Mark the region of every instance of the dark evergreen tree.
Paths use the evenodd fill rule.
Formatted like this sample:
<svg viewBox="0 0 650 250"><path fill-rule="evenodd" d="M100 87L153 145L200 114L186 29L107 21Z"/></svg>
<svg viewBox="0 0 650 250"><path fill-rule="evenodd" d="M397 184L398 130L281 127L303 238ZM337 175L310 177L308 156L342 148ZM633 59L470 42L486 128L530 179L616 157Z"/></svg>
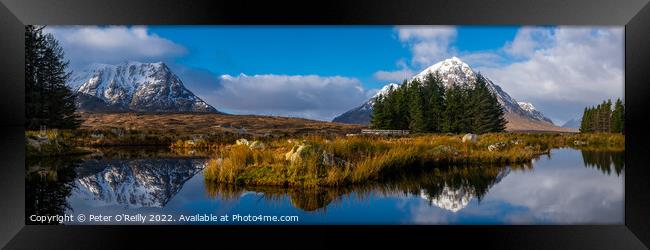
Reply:
<svg viewBox="0 0 650 250"><path fill-rule="evenodd" d="M44 113L41 104L44 102L43 97L43 88L37 78L38 65L40 64L40 56L44 47L44 38L42 34L42 27L27 25L25 29L25 89L26 101L25 105L26 119L26 128L38 128L43 122Z"/></svg>
<svg viewBox="0 0 650 250"><path fill-rule="evenodd" d="M590 110L589 108L585 107L583 111L583 113L579 130L582 133L590 132L589 129L588 123L590 120L589 114Z"/></svg>
<svg viewBox="0 0 650 250"><path fill-rule="evenodd" d="M614 132L620 133L624 133L624 106L622 102L619 97L619 99L617 99L614 105L614 109L612 113L611 122L611 131Z"/></svg>
<svg viewBox="0 0 650 250"><path fill-rule="evenodd" d="M444 104L445 108L443 114L443 123L442 121L443 132L456 133L460 133L462 129L463 114L464 110L463 99L463 90L458 86L454 85L448 87L445 92L445 100Z"/></svg>
<svg viewBox="0 0 650 250"><path fill-rule="evenodd" d="M424 113L427 131L432 132L442 132L442 124L445 107L444 106L444 87L441 78L437 75L429 74L425 79L423 86L423 90L426 106Z"/></svg>
<svg viewBox="0 0 650 250"><path fill-rule="evenodd" d="M479 73L474 88L472 92L470 100L472 106L467 110L472 110L469 117L471 118L471 131L475 133L479 133L500 132L505 130L505 126L507 122L504 117L504 112L496 97L488 88L485 79Z"/></svg>
<svg viewBox="0 0 650 250"><path fill-rule="evenodd" d="M388 128L388 127L387 123L388 119L386 111L386 107L384 103L385 99L381 94L374 99L373 111L371 115L371 127L375 129L384 129Z"/></svg>
<svg viewBox="0 0 650 250"><path fill-rule="evenodd" d="M63 50L51 34L42 34L43 27L30 26L26 26L25 33L25 47L26 61L25 65L26 113L26 129L38 129L44 126L51 128L77 128L81 122L78 115L75 112L75 96L71 90L67 87L66 82L69 76L66 70L68 63L65 59Z"/></svg>
<svg viewBox="0 0 650 250"><path fill-rule="evenodd" d="M373 128L384 129L409 129L415 132L442 132L461 133L470 132L477 133L500 132L505 130L506 121L504 117L504 112L495 94L491 92L484 77L479 74L474 86L468 86L456 84L444 89L440 76L429 74L422 81L415 79L409 82L405 81L397 88L390 91L380 100L376 101L372 116L371 124Z"/></svg>
<svg viewBox="0 0 650 250"><path fill-rule="evenodd" d="M406 86L405 87L407 91L409 108L409 129L414 132L427 132L427 126L425 116L426 110L428 107L425 102L426 98L423 91L423 86L419 80L415 79Z"/></svg>
<svg viewBox="0 0 650 250"><path fill-rule="evenodd" d="M610 132L611 130L611 122L612 106L611 99L607 99L609 100L603 102L602 107L601 116L602 132Z"/></svg>
<svg viewBox="0 0 650 250"><path fill-rule="evenodd" d="M612 109L612 104L611 100L604 101L600 104L594 107L586 107L584 110L580 128L580 132L584 133L591 132L609 132L624 133L624 106L621 100L619 98L614 105L613 110Z"/></svg>

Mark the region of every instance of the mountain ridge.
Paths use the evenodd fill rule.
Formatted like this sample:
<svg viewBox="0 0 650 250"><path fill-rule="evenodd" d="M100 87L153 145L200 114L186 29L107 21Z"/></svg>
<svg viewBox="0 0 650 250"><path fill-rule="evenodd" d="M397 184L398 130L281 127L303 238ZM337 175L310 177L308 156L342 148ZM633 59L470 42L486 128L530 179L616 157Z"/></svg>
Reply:
<svg viewBox="0 0 650 250"><path fill-rule="evenodd" d="M91 64L79 72L72 73L67 85L78 94L77 106L80 111L97 112L185 112L210 113L219 111L205 102L185 87L180 78L163 62L147 63L129 61L118 64L103 64L97 63Z"/></svg>
<svg viewBox="0 0 650 250"><path fill-rule="evenodd" d="M492 82L489 78L482 76L486 81L489 90L496 95L498 101L504 108L506 120L508 119L507 130L554 130L563 131L564 129L553 124L552 120L545 116L540 111L536 110L532 104L527 102L519 102L513 98L499 86ZM417 79L422 80L429 74L439 74L444 87L448 88L453 85L460 84L471 87L471 83L475 81L479 74L473 71L471 67L456 57L453 57L434 64L409 79L411 80ZM373 99L377 96L374 96L363 104L344 113L334 118L332 121L336 122L368 125L370 121L370 116L372 112Z"/></svg>

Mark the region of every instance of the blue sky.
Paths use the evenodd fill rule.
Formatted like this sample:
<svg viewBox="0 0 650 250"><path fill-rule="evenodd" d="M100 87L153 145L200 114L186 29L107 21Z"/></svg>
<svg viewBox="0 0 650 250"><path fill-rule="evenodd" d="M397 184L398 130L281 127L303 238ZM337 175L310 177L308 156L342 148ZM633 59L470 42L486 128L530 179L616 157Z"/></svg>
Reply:
<svg viewBox="0 0 650 250"><path fill-rule="evenodd" d="M74 70L81 70L89 63L117 63L128 60L147 62L164 61L179 75L189 89L218 109L231 113L284 115L326 120L361 104L385 84L408 78L436 62L455 55L491 79L517 100L531 102L541 111L560 125L565 121L579 116L585 105L593 105L605 99L623 97L623 27L584 27L456 26L51 26L46 29L61 42Z"/></svg>
<svg viewBox="0 0 650 250"><path fill-rule="evenodd" d="M186 66L207 69L214 73L236 75L243 72L250 75L257 74L319 75L326 76L340 75L359 78L366 87L379 88L386 82L373 78L373 74L379 69L393 69L397 61L410 56L409 48L401 44L392 26L354 26L350 27L322 26L317 27L311 26L300 27L290 26L226 26L151 26L150 31L181 45L188 49L187 55L175 59L175 62ZM456 43L458 50L470 52L494 50L502 47L516 36L517 26L482 27L459 27Z"/></svg>

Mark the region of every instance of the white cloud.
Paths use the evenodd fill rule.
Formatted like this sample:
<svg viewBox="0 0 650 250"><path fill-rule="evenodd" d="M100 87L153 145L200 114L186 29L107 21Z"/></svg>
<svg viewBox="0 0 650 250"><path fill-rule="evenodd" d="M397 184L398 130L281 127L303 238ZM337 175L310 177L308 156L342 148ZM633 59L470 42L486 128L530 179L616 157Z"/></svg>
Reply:
<svg viewBox="0 0 650 250"><path fill-rule="evenodd" d="M330 120L334 117L363 102L366 98L366 93L358 79L339 76L295 75L276 75L272 74L262 75L250 75L241 74L237 76L225 75L221 76L219 89L215 90L211 98L216 106L241 114L249 113L300 117L323 120Z"/></svg>
<svg viewBox="0 0 650 250"><path fill-rule="evenodd" d="M398 26L396 30L400 41L409 45L412 53L412 63L421 66L427 66L446 58L451 55L451 45L457 35L456 27L452 26Z"/></svg>
<svg viewBox="0 0 650 250"><path fill-rule="evenodd" d="M95 26L48 26L44 32L52 33L61 44L73 68L78 67L82 67L90 63L118 63L129 60L148 62L153 61L158 61L182 55L186 53L186 49L184 47L150 32L143 26L109 26L105 27Z"/></svg>
<svg viewBox="0 0 650 250"><path fill-rule="evenodd" d="M479 68L483 73L506 90L510 95L519 100L531 101L545 112L562 119L569 119L574 118L576 114L581 112L585 105L594 105L605 99L622 97L624 88L623 65L624 46L623 41L623 28L558 27L547 32L522 28L512 43L508 44L504 49L519 56L524 56L524 59L502 67L483 67ZM544 107L557 108L552 110L543 109Z"/></svg>
<svg viewBox="0 0 650 250"><path fill-rule="evenodd" d="M404 80L406 79L410 79L414 74L413 70L407 69L400 69L402 70L390 71L385 71L381 70L376 72L373 74L374 78L378 79L379 80L393 82L400 83Z"/></svg>
<svg viewBox="0 0 650 250"><path fill-rule="evenodd" d="M528 56L532 55L535 51L549 46L553 42L551 29L546 28L542 27L524 27L519 29L513 41L507 43L504 48L504 51L511 55L522 56Z"/></svg>
<svg viewBox="0 0 650 250"><path fill-rule="evenodd" d="M387 71L381 70L374 73L373 76L376 79L384 81L399 83L406 79L410 79L415 73L408 67L403 58L396 63L399 69L394 71Z"/></svg>
<svg viewBox="0 0 650 250"><path fill-rule="evenodd" d="M530 224L531 220L540 220L546 223L565 224L588 223L623 223L624 197L624 187L622 181L622 177L615 174L607 175L596 169L581 167L584 163L580 157L575 157L579 152L556 150L552 156L552 160L543 158L536 162L534 171L513 171L486 194L484 201L489 202L501 201L516 206L528 208L527 210L508 214L507 218L513 224Z"/></svg>
<svg viewBox="0 0 650 250"><path fill-rule="evenodd" d="M461 60L469 65L473 68L486 67L498 67L503 66L506 62L506 58L499 53L490 51L484 51L480 52L463 53L462 55L458 56Z"/></svg>

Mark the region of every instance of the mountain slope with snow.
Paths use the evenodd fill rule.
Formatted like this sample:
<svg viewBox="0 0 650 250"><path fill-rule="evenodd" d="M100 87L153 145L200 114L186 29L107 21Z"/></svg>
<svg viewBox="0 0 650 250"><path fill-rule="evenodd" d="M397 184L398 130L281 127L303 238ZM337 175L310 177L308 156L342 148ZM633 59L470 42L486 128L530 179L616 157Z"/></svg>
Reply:
<svg viewBox="0 0 650 250"><path fill-rule="evenodd" d="M551 120L543 115L540 111L536 110L529 102L522 106L499 86L494 83L488 78L483 76L486 81L488 89L495 94L499 103L504 107L505 117L508 121L507 130L556 130L561 129L553 124ZM448 88L455 85L459 85L471 88L473 83L479 75L468 65L455 56L454 57L441 61L427 68L410 79L424 80L430 74L438 74L441 78L444 87ZM337 122L361 124L368 125L370 120L369 116L372 114L373 97L361 106L357 107L335 118L333 121ZM364 119L357 119L360 117Z"/></svg>
<svg viewBox="0 0 650 250"><path fill-rule="evenodd" d="M347 123L352 124L370 124L370 117L372 113L372 109L374 105L375 98L381 95L385 95L389 92L391 88L396 89L399 85L394 83L390 83L382 87L373 97L361 105L334 118L333 122Z"/></svg>
<svg viewBox="0 0 650 250"><path fill-rule="evenodd" d="M70 88L80 94L77 103L80 110L91 111L126 111L149 112L219 112L195 95L183 85L181 79L170 70L168 66L161 62L154 63L126 62L118 65L102 64L93 64L81 71L73 73L68 82Z"/></svg>
<svg viewBox="0 0 650 250"><path fill-rule="evenodd" d="M171 198L183 187L184 183L202 170L207 164L206 160L198 159L180 159L164 158L159 159L111 160L93 160L84 162L78 170L78 177L75 182L72 196L77 199L94 201L96 206L120 206L133 208L144 207L164 207ZM95 169L99 168L97 172L84 173L90 169Z"/></svg>
<svg viewBox="0 0 650 250"><path fill-rule="evenodd" d="M552 123L551 119L548 118L543 115L540 111L536 110L532 103L526 102L518 102L518 103L520 107L521 108L528 113L528 116L532 117L538 120L546 121L550 123Z"/></svg>

